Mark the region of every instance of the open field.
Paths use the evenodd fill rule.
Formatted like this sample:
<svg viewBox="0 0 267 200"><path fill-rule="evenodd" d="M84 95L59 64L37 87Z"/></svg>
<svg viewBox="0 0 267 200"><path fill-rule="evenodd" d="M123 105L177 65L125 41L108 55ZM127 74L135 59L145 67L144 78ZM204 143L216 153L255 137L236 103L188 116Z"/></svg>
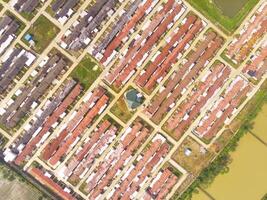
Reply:
<svg viewBox="0 0 267 200"><path fill-rule="evenodd" d="M40 192L28 183L22 177L18 177L18 175L14 172L10 170L5 166L2 164L0 164L0 191L1 199L12 200L48 200L48 198L44 197L43 196Z"/></svg>
<svg viewBox="0 0 267 200"><path fill-rule="evenodd" d="M223 13L225 15L231 18L232 17L234 17L239 11L248 1L249 0L238 0L234 1L230 0L213 0L213 1L216 5Z"/></svg>
<svg viewBox="0 0 267 200"><path fill-rule="evenodd" d="M127 122L128 122L133 115L133 112L129 111L123 96L122 95L111 109L111 112L116 116L122 120L122 121L126 123Z"/></svg>
<svg viewBox="0 0 267 200"><path fill-rule="evenodd" d="M26 34L30 34L33 35L33 39L35 43L35 44L32 48L38 53L42 53L47 46L48 46L58 33L59 32L59 28L46 18L45 16L41 15L34 23L31 27L26 33ZM23 42L29 46L30 45L28 41L26 41L23 37Z"/></svg>
<svg viewBox="0 0 267 200"><path fill-rule="evenodd" d="M188 171L196 175L205 167L208 165L210 159L212 158L213 154L205 149L191 137L186 138L177 150L172 156L175 161L184 168ZM190 150L191 152L192 153L188 156L184 154L186 150Z"/></svg>
<svg viewBox="0 0 267 200"><path fill-rule="evenodd" d="M129 110L124 98L124 94L120 96L120 97L111 109L110 111L116 116L124 122L128 122L133 115L134 113L134 111L131 111ZM133 88L129 88L125 91L127 91Z"/></svg>
<svg viewBox="0 0 267 200"><path fill-rule="evenodd" d="M187 0L190 4L203 14L215 24L221 28L223 29L223 31L229 34L234 32L233 31L242 23L243 20L250 11L259 1L260 0L248 0L248 1L243 7L235 16L231 18L225 15L224 14L212 1L208 0Z"/></svg>
<svg viewBox="0 0 267 200"><path fill-rule="evenodd" d="M86 90L89 88L98 77L101 74L102 70L92 58L88 55L86 55L83 59L75 68L71 73L71 75L72 77L80 82Z"/></svg>

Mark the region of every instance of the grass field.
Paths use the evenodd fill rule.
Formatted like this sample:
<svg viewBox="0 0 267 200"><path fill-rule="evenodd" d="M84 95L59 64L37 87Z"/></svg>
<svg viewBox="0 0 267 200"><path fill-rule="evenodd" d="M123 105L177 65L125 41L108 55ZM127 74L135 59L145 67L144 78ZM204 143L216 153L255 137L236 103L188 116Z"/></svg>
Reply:
<svg viewBox="0 0 267 200"><path fill-rule="evenodd" d="M71 73L71 77L72 77L80 82L86 90L89 88L102 72L102 68L88 55L86 55L83 59L75 68Z"/></svg>
<svg viewBox="0 0 267 200"><path fill-rule="evenodd" d="M36 9L34 12L30 13L26 12L22 12L20 13L22 17L23 16L26 20L31 21L31 19L36 15L34 14L38 14L37 13Z"/></svg>
<svg viewBox="0 0 267 200"><path fill-rule="evenodd" d="M48 200L49 198L43 196L43 194L27 182L26 180L19 176L4 165L0 163L0 199L11 200Z"/></svg>
<svg viewBox="0 0 267 200"><path fill-rule="evenodd" d="M124 96L122 95L110 110L111 112L112 113L120 119L125 123L127 123L131 118L133 116L134 112L129 110L127 105L124 99Z"/></svg>
<svg viewBox="0 0 267 200"><path fill-rule="evenodd" d="M222 11L210 0L185 0L204 15L215 24L221 28L225 33L230 34L234 32L242 22L247 15L250 11L259 1L260 0L248 0L248 1L243 7L234 17L230 18L224 15Z"/></svg>
<svg viewBox="0 0 267 200"><path fill-rule="evenodd" d="M35 43L36 44L32 47L38 54L42 53L56 36L59 32L59 28L46 18L45 16L41 15L34 23L31 27L26 33L26 34L30 34L33 35L33 39ZM24 39L24 37L23 36L22 41L29 46L30 45L29 42Z"/></svg>

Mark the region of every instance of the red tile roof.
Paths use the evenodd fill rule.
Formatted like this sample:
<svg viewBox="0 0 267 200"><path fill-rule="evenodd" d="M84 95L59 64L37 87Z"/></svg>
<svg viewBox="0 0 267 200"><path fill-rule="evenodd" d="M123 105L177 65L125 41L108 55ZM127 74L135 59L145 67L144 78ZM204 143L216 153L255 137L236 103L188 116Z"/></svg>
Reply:
<svg viewBox="0 0 267 200"><path fill-rule="evenodd" d="M76 140L85 130L87 127L93 120L98 114L98 113L103 106L108 102L109 98L108 96L104 95L97 101L97 102L93 107L84 117L79 124L73 131L70 137L68 137L65 141L59 148L55 153L50 159L49 162L51 165L55 165L68 151L70 147Z"/></svg>
<svg viewBox="0 0 267 200"><path fill-rule="evenodd" d="M167 121L166 128L170 131L174 131L176 138L180 138L183 133L199 114L202 108L214 94L216 90L223 86L224 83L231 73L230 68L226 67L222 64L218 64L213 68L211 72L206 78L203 83L201 81L191 93L189 97L179 106L177 110ZM187 115L189 117L186 119L182 119Z"/></svg>
<svg viewBox="0 0 267 200"><path fill-rule="evenodd" d="M186 88L198 75L201 70L205 67L205 62L215 55L216 51L220 47L222 43L222 39L220 37L216 37L215 39L211 41L206 44L206 41L203 41L198 50L202 52L197 58L197 62L195 62L193 67L188 71L187 63L180 68L179 69L175 76L172 80L168 82L167 86L156 98L152 103L152 105L148 107L148 111L153 115L151 119L156 123L160 122L163 116L168 110L171 104L175 103L176 99L181 95L182 90ZM191 59L195 56L194 54L189 58L188 63L191 63ZM169 92L171 94L168 96ZM198 52L195 53L198 54Z"/></svg>
<svg viewBox="0 0 267 200"><path fill-rule="evenodd" d="M87 186L86 191L90 193L90 199L95 199L103 190L114 178L114 177L119 169L123 167L126 161L134 152L148 136L150 132L148 129L143 127L139 133L133 135L137 135L133 139L129 137L124 137L123 141L129 141L129 143L127 142L123 144L120 142L116 148L110 154L106 156L105 160L99 164L95 170L95 174L92 174L90 180L88 178L88 182ZM138 128L132 128L132 130L127 134L132 134L133 136L132 132L136 132ZM133 126L138 126L139 122ZM123 146L126 144L127 144L127 146Z"/></svg>
<svg viewBox="0 0 267 200"><path fill-rule="evenodd" d="M76 181L80 179L79 177L87 168L89 169L92 165L97 156L102 148L106 145L107 145L111 142L110 139L114 136L117 131L117 127L116 127L106 120L99 126L99 129L93 132L91 138L85 143L83 147L71 160L67 166L67 170L65 171L65 175L68 176L70 172L71 173L70 180Z"/></svg>
<svg viewBox="0 0 267 200"><path fill-rule="evenodd" d="M61 187L61 186L54 182L53 180L46 176L44 174L40 169L36 168L33 167L28 170L28 174L29 173L33 176L40 182L51 189L52 190L59 196L63 199L66 200L76 200L76 198L71 195L71 194L64 191Z"/></svg>
<svg viewBox="0 0 267 200"><path fill-rule="evenodd" d="M129 187L133 180L137 175L139 173L140 173L145 166L149 160L158 150L162 144L162 140L158 139L152 143L150 147L144 154L141 159L142 160L139 160L134 168L129 172L128 176L123 179L122 181L122 178L118 187L117 187L115 192L112 196L112 199L114 200L119 198Z"/></svg>
<svg viewBox="0 0 267 200"><path fill-rule="evenodd" d="M199 136L203 136L207 139L209 139L213 137L220 129L223 125L226 119L231 116L234 109L238 106L241 101L251 89L250 85L243 79L239 78L240 79L235 79L236 81L231 83L231 84L228 88L225 93L213 106L207 114L201 121L201 122L195 130L195 131Z"/></svg>
<svg viewBox="0 0 267 200"><path fill-rule="evenodd" d="M239 62L242 61L249 51L255 43L259 37L261 37L267 30L267 21L266 17L267 13L267 4L265 3L261 6L262 11L258 10L254 16L255 17L254 19L249 21L247 27L243 28L244 32L237 38L237 41L232 42L229 47L227 53L229 57L234 59Z"/></svg>
<svg viewBox="0 0 267 200"><path fill-rule="evenodd" d="M155 30L148 38L145 43L138 51L132 59L128 64L121 72L119 76L114 80L114 84L116 87L120 87L126 80L126 79L135 68L137 67L138 63L144 59L144 55L150 51L151 49L159 39L166 31L167 30L169 25L173 22L175 16L180 12L182 8L180 4L174 4L174 5L173 9L169 12L168 13Z"/></svg>
<svg viewBox="0 0 267 200"><path fill-rule="evenodd" d="M68 122L67 127L55 138L51 140L49 144L45 147L42 153L42 158L45 160L49 160L55 152L59 147L61 143L62 143L69 133L71 133L79 124L84 117L84 115L88 112L90 108L100 97L104 95L105 91L103 88L98 88L96 89L95 89L89 99L83 104L82 104L72 120Z"/></svg>
<svg viewBox="0 0 267 200"><path fill-rule="evenodd" d="M159 179L151 186L153 187L150 187L149 192L154 196L156 196L160 191L162 187L170 177L172 174L172 172L167 168L163 170L162 174L161 174Z"/></svg>
<svg viewBox="0 0 267 200"><path fill-rule="evenodd" d="M210 32L206 37L204 41L199 45L197 50L189 57L187 61L177 72L167 83L167 84L164 90L155 97L153 99L151 104L148 108L147 111L152 115L155 113L161 104L168 95L168 94L172 92L176 86L181 80L186 72L187 72L188 68L192 65L197 61L213 39L216 37L216 33L212 32Z"/></svg>
<svg viewBox="0 0 267 200"><path fill-rule="evenodd" d="M254 58L251 59L251 63L246 65L242 71L250 76L257 78L255 79L260 79L267 70L267 43L266 45L262 47L259 51L259 54L255 55ZM251 75L252 74L254 75Z"/></svg>
<svg viewBox="0 0 267 200"><path fill-rule="evenodd" d="M202 24L201 20L197 19L197 17L193 15L190 15L186 20L185 24L182 25L179 29L175 35L174 33L170 41L163 48L161 52L149 66L145 69L145 73L139 76L136 82L140 87L144 87L147 89L145 90L150 90L155 84L157 80L158 79L170 68L172 63L176 60L179 53L184 49L185 45L189 43L195 36L196 33L201 29L202 25Z"/></svg>
<svg viewBox="0 0 267 200"><path fill-rule="evenodd" d="M171 9L174 3L174 0L169 0L164 6L153 18L148 27L144 30L143 31L141 35L138 39L134 41L134 43L132 47L128 49L127 53L123 59L119 61L118 65L106 76L106 81L111 84L112 84L115 79L120 75L120 73L131 60L138 51L142 44L150 35L159 25L164 18Z"/></svg>
<svg viewBox="0 0 267 200"><path fill-rule="evenodd" d="M153 1L154 0L147 0L144 5L143 5L136 10L136 12L131 19L117 35L113 41L108 45L103 55L103 57L100 62L103 64L112 53L121 43L124 38L129 34L130 30L134 28L136 24L139 21L143 18L147 9L150 8Z"/></svg>
<svg viewBox="0 0 267 200"><path fill-rule="evenodd" d="M160 163L161 159L165 157L167 154L169 150L169 146L167 143L163 143L156 153L154 155L151 160L147 163L146 164L144 168L132 182L131 184L125 193L123 194L121 199L124 200L130 199L130 197L133 193L139 189L140 189L140 186L148 175L152 173L152 171L157 164Z"/></svg>
<svg viewBox="0 0 267 200"><path fill-rule="evenodd" d="M77 84L74 88L69 94L58 107L46 121L43 125L43 126L39 133L29 142L18 156L15 161L15 164L19 165L25 160L26 156L31 155L33 150L35 150L36 146L40 141L42 138L49 130L52 126L59 118L61 114L65 112L69 105L73 103L76 98L80 93L82 88L81 89L81 85Z"/></svg>

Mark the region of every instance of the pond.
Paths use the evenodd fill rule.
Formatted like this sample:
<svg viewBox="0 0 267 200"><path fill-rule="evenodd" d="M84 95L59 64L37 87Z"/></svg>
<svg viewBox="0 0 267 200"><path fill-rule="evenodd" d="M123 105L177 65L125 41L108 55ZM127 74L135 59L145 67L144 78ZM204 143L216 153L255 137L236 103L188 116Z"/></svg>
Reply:
<svg viewBox="0 0 267 200"><path fill-rule="evenodd" d="M222 12L225 16L227 16L231 18L235 16L249 0L214 0L214 2L217 6Z"/></svg>
<svg viewBox="0 0 267 200"><path fill-rule="evenodd" d="M267 143L267 123L266 125L267 119L267 104L265 104L262 108L261 112L258 114L256 118L253 122L253 127L252 132L260 139L264 142Z"/></svg>
<svg viewBox="0 0 267 200"><path fill-rule="evenodd" d="M266 160L267 152L267 147L260 142L253 136L251 134L247 134L241 139L238 147L236 151L231 154L233 160L229 167L230 171L226 174L219 175L215 180L208 188L204 189L209 195L209 196L200 191L200 194L194 196L192 200L210 200L214 199L219 200L259 200L266 194L267 190L267 158Z"/></svg>
<svg viewBox="0 0 267 200"><path fill-rule="evenodd" d="M236 151L231 154L232 162L229 166L230 171L226 174L220 175L214 179L216 180L207 188L203 190L206 192L201 191L196 196L195 194L192 200L212 200L213 198L217 200L260 200L267 192L267 146L267 103L262 108L261 112L257 116L254 121L254 126L250 133L246 134L240 141Z"/></svg>

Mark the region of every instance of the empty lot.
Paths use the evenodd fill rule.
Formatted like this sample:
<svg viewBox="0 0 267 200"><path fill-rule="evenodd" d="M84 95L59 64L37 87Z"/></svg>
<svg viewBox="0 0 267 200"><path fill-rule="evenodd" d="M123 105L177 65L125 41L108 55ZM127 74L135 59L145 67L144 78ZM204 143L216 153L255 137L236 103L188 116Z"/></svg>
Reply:
<svg viewBox="0 0 267 200"><path fill-rule="evenodd" d="M1 198L0 199L13 200L48 200L48 198L44 198L41 193L26 182L26 180L21 177L18 177L15 172L14 172L10 170L2 164L0 164L0 194Z"/></svg>

